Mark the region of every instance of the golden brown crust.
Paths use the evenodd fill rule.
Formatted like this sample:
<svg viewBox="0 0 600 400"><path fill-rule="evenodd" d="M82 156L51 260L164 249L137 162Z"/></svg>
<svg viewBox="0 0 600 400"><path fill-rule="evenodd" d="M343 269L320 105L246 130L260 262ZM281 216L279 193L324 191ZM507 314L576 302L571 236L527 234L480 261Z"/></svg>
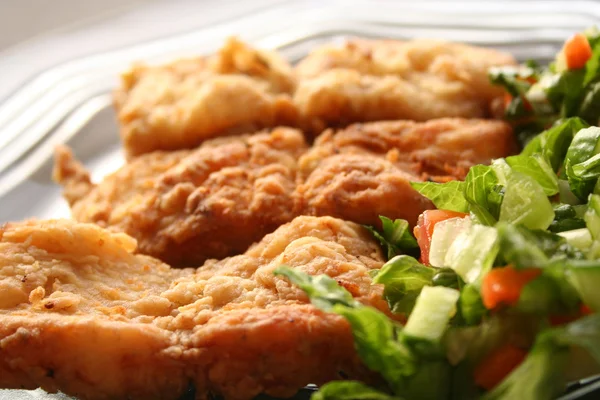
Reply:
<svg viewBox="0 0 600 400"><path fill-rule="evenodd" d="M364 224L379 225L379 215L394 219L399 218L408 220L411 225L415 224L419 215L424 211L433 207L432 203L410 187L410 181L418 181L419 177L409 174L383 158L364 154L338 155L326 158L304 182L297 187L296 197L298 201L299 213L313 215L329 215Z"/></svg>
<svg viewBox="0 0 600 400"><path fill-rule="evenodd" d="M290 65L274 53L256 50L233 38L228 40L222 49L213 57L181 60L166 65L155 67L136 65L122 75L121 86L114 94L114 102L121 127L121 135L128 158L156 150L174 150L194 147L210 137L256 130L265 127L295 123L296 111L289 97L295 86L295 82Z"/></svg>
<svg viewBox="0 0 600 400"><path fill-rule="evenodd" d="M79 221L96 223L126 232L137 239L140 252L154 256L175 266L197 266L208 258L221 258L243 252L250 245L294 217L293 193L296 184L297 158L307 149L303 136L299 131L288 128L277 128L271 132L235 137L220 138L209 141L194 151L156 152L138 157L98 185L72 207L74 217ZM69 191L69 181L65 181L68 197L75 197ZM62 162L57 164L58 172L66 164Z"/></svg>
<svg viewBox="0 0 600 400"><path fill-rule="evenodd" d="M174 152L156 152L138 157L91 190L86 172L69 173L82 170L69 153L62 152L57 160L56 175L62 178L75 218L83 222L92 222L128 233L139 241L139 251L159 258L175 266L196 266L207 258L219 258L243 252L251 244L297 215L329 215L365 224L378 225L380 215L416 222L417 216L433 205L410 187L409 182L430 179L463 179L470 166L512 154L516 147L511 128L502 121L452 119L427 120L424 124L412 121L388 121L353 125L341 130L324 132L308 152L301 133L290 128L278 128L273 131L238 137L225 137L208 140L199 149ZM83 197L80 185L87 188Z"/></svg>
<svg viewBox="0 0 600 400"><path fill-rule="evenodd" d="M301 176L305 178L316 169L322 159L338 154L369 154L387 158L401 169L425 179L427 176L448 175L455 179L463 179L471 166L478 164L489 164L493 159L515 154L517 147L516 141L510 125L502 121L453 118L444 118L421 122L405 120L376 122L351 125L344 129L327 131L318 138L312 148L300 158L299 164Z"/></svg>
<svg viewBox="0 0 600 400"><path fill-rule="evenodd" d="M445 117L459 117L476 118L490 115L490 106L494 99L502 95L502 89L491 85L487 77L487 68L497 65L515 64L514 58L507 54L492 50L461 44L430 40L415 40L407 41L354 39L341 46L326 45L315 50L299 63L295 70L299 81L294 97L294 101L303 119L320 121L326 125L338 125L353 122L392 119L410 119L420 121Z"/></svg>
<svg viewBox="0 0 600 400"><path fill-rule="evenodd" d="M383 260L377 245L361 226L331 218L300 217L266 237L245 254L221 261L211 261L198 270L174 270L149 257L132 255L134 240L122 234L113 234L94 225L64 220L11 224L0 230L0 387L41 387L50 391L60 390L85 399L123 399L127 398L176 399L192 381L201 395L212 391L234 400L247 400L262 392L282 396L289 395L307 383L322 383L337 377L339 370L355 378L364 377L365 372L358 362L347 322L339 316L324 314L308 304L304 293L284 279L273 276L272 271L283 263L311 274L327 274L353 288L352 293L359 300L389 312L381 300L381 287L371 285L369 270L382 266Z"/></svg>
<svg viewBox="0 0 600 400"><path fill-rule="evenodd" d="M82 164L75 159L70 148L64 145L60 145L56 147L54 155L55 158L52 179L56 182L65 186L63 194L70 206L71 206L89 193L94 188L89 173Z"/></svg>

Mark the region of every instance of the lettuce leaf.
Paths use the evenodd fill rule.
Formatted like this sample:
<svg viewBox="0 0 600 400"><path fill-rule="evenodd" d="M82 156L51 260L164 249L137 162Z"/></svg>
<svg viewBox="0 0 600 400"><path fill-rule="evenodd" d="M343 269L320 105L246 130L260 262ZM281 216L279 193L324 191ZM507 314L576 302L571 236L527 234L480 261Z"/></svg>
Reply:
<svg viewBox="0 0 600 400"><path fill-rule="evenodd" d="M438 209L467 213L469 211L468 207L468 203L463 194L465 185L465 183L460 181L452 181L446 183L424 182L410 182L411 186L421 194L431 200Z"/></svg>
<svg viewBox="0 0 600 400"><path fill-rule="evenodd" d="M415 305L416 300L424 286L430 285L436 271L435 269L422 265L415 259L411 257L401 255L393 258L384 265L373 279L373 283L384 285L384 297L393 313L410 313Z"/></svg>
<svg viewBox="0 0 600 400"><path fill-rule="evenodd" d="M411 234L409 225L406 220L400 219L392 220L384 216L379 217L382 222L382 232L377 231L374 227L366 225L364 227L369 230L380 243L384 250L388 259L390 259L399 254L409 254L418 256L419 252L419 247L417 242L413 235Z"/></svg>
<svg viewBox="0 0 600 400"><path fill-rule="evenodd" d="M516 268L545 267L551 261L555 261L561 259L580 259L584 258L583 253L568 244L565 238L547 231L528 229L522 226L517 226L506 223L499 223L496 227L498 232L500 247L498 264L511 264Z"/></svg>
<svg viewBox="0 0 600 400"><path fill-rule="evenodd" d="M541 154L535 154L530 156L526 156L522 155L507 157L506 161L513 171L519 172L529 176L538 182L548 197L559 193L558 178L556 174L542 156Z"/></svg>
<svg viewBox="0 0 600 400"><path fill-rule="evenodd" d="M481 224L493 226L497 221L500 213L500 206L503 200L503 196L497 175L492 167L483 165L474 165L470 170L465 179L465 184L464 195L469 205L470 212L475 215L476 218Z"/></svg>
<svg viewBox="0 0 600 400"><path fill-rule="evenodd" d="M325 311L332 311L334 306L339 304L348 307L359 307L362 305L356 301L348 291L340 286L335 280L326 275L311 276L293 268L282 266L273 271L275 275L279 275L287 277L290 281L302 289L309 297L314 305L318 308Z"/></svg>
<svg viewBox="0 0 600 400"><path fill-rule="evenodd" d="M579 130L574 136L565 156L565 170L571 190L580 200L586 200L588 195L593 191L596 182L600 176L600 155L597 154L600 149L600 128L596 127L587 128Z"/></svg>
<svg viewBox="0 0 600 400"><path fill-rule="evenodd" d="M575 346L584 348L588 352L600 363L600 314L594 314L571 323L563 327L545 330L537 336L535 343L524 362L511 372L507 378L492 390L483 396L482 400L536 399L535 400L553 399L563 391L565 386L564 377L564 370L566 366L570 347Z"/></svg>
<svg viewBox="0 0 600 400"><path fill-rule="evenodd" d="M403 400L403 398L390 395L370 387L358 381L333 381L321 386L317 392L311 396L311 400Z"/></svg>
<svg viewBox="0 0 600 400"><path fill-rule="evenodd" d="M528 145L522 150L521 155L527 156L537 154L541 154L550 165L555 172L559 171L563 164L566 154L575 134L579 131L589 126L583 119L573 117L559 122L549 129L541 133L530 141Z"/></svg>

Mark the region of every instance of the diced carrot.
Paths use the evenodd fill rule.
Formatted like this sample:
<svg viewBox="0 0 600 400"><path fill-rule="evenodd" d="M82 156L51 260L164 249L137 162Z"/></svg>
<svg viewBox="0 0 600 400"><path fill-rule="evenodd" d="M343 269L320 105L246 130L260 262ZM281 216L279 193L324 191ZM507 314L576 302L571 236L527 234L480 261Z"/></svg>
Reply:
<svg viewBox="0 0 600 400"><path fill-rule="evenodd" d="M513 96L509 93L505 93L504 96L504 108L505 110L508 109L509 106L513 99Z"/></svg>
<svg viewBox="0 0 600 400"><path fill-rule="evenodd" d="M549 322L551 326L559 326L567 324L576 320L580 318L582 316L578 314L558 314L556 315L550 315L549 318Z"/></svg>
<svg viewBox="0 0 600 400"><path fill-rule="evenodd" d="M563 325L574 321L585 316L594 313L586 304L581 303L579 310L577 312L570 314L566 314L550 315L549 318L550 325L555 326Z"/></svg>
<svg viewBox="0 0 600 400"><path fill-rule="evenodd" d="M511 266L500 268L494 268L484 277L481 290L483 303L487 309L493 309L500 305L515 305L518 301L522 290L525 285L540 275L541 270L535 268L516 270Z"/></svg>
<svg viewBox="0 0 600 400"><path fill-rule="evenodd" d="M592 49L586 36L581 33L577 33L568 39L565 43L563 49L566 65L568 69L580 69L585 67L585 65L592 55Z"/></svg>
<svg viewBox="0 0 600 400"><path fill-rule="evenodd" d="M468 214L453 211L443 210L427 210L419 216L418 222L414 230L414 233L421 251L421 262L425 264L429 264L429 253L431 241L435 225L439 222L452 218L463 218L468 216Z"/></svg>
<svg viewBox="0 0 600 400"><path fill-rule="evenodd" d="M588 305L582 303L580 307L580 314L583 316L589 315L593 313L593 310L587 306Z"/></svg>
<svg viewBox="0 0 600 400"><path fill-rule="evenodd" d="M513 371L517 366L521 364L527 355L526 351L513 345L508 344L497 349L488 355L476 368L474 372L474 380L477 385L487 390L491 390Z"/></svg>

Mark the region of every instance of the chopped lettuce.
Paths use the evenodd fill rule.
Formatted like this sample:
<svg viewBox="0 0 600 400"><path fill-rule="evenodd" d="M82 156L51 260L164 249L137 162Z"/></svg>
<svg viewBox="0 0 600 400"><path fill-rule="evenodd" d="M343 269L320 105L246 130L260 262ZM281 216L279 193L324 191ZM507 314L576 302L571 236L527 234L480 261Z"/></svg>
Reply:
<svg viewBox="0 0 600 400"><path fill-rule="evenodd" d="M600 176L600 135L600 128L596 127L587 128L579 130L575 135L567 151L565 159L565 170L571 191L581 200L585 201L594 188L596 182Z"/></svg>
<svg viewBox="0 0 600 400"><path fill-rule="evenodd" d="M404 400L401 397L393 396L370 387L358 381L334 381L321 386L316 393L311 396L311 400Z"/></svg>
<svg viewBox="0 0 600 400"><path fill-rule="evenodd" d="M566 67L564 50L560 52L555 63L545 68L527 66L492 68L489 72L489 77L491 82L504 88L510 96L510 101L505 108L505 119L513 125L521 143L526 144L529 139L541 130L546 129L562 119L573 117L578 117L590 124L597 125L600 117L600 71L599 67L600 59L600 47L595 36L588 39L593 48L592 55L583 69L570 69Z"/></svg>
<svg viewBox="0 0 600 400"><path fill-rule="evenodd" d="M462 323L467 326L479 324L484 316L487 312L487 310L484 306L479 288L473 284L466 284L463 288L460 294L459 301L459 310Z"/></svg>
<svg viewBox="0 0 600 400"><path fill-rule="evenodd" d="M502 382L491 391L483 396L483 400L525 399L523 400L552 399L562 392L566 383L564 379L564 370L567 366L569 351L571 346L583 347L600 363L600 315L596 314L581 319L559 328L549 329L539 334L532 349L523 363L519 366Z"/></svg>
<svg viewBox="0 0 600 400"><path fill-rule="evenodd" d="M499 220L510 222L514 224L521 224L532 229L544 229L548 228L554 219L554 210L543 188L530 176L513 171L508 178L504 195L504 200L501 206Z"/></svg>
<svg viewBox="0 0 600 400"><path fill-rule="evenodd" d="M493 225L497 222L503 197L497 175L492 167L483 165L476 165L471 168L465 179L465 184L464 195L469 204L469 210L476 218L480 222L485 225Z"/></svg>
<svg viewBox="0 0 600 400"><path fill-rule="evenodd" d="M438 209L468 213L468 203L463 194L465 183L460 181L452 181L446 183L424 182L411 182L411 186L421 194L431 200Z"/></svg>
<svg viewBox="0 0 600 400"><path fill-rule="evenodd" d="M418 255L418 245L416 240L411 233L409 225L406 220L400 219L392 220L384 216L379 216L382 223L382 230L381 234L376 228L369 226L365 226L381 244L386 254L388 259L390 259L399 254L405 254Z"/></svg>
<svg viewBox="0 0 600 400"><path fill-rule="evenodd" d="M496 228L498 232L500 249L499 254L500 264L511 264L517 268L545 267L551 260L564 259L570 258L577 259L585 258L579 250L568 244L567 240L561 236L547 231L539 230L532 230L521 226L517 226L506 223L499 223Z"/></svg>
<svg viewBox="0 0 600 400"><path fill-rule="evenodd" d="M530 156L519 155L515 156L507 157L506 161L513 171L516 171L529 176L535 180L543 189L546 196L551 196L559 193L558 178L550 166L546 161L541 154L535 154Z"/></svg>
<svg viewBox="0 0 600 400"><path fill-rule="evenodd" d="M424 286L418 298L413 311L410 315L404 329L405 334L415 337L428 340L432 342L439 342L446 330L449 322L456 312L456 304L459 298L459 294L458 290L440 286L433 287L429 286Z"/></svg>
<svg viewBox="0 0 600 400"><path fill-rule="evenodd" d="M539 134L528 143L521 153L521 155L529 155L541 154L550 165L555 172L558 172L562 166L569 146L575 134L582 129L589 126L586 122L579 118L570 118L563 121L558 121L555 125Z"/></svg>
<svg viewBox="0 0 600 400"><path fill-rule="evenodd" d="M393 313L410 313L414 306L415 302L423 287L430 285L436 271L419 263L416 259L405 255L401 255L393 258L386 263L373 278L373 283L384 285L384 296Z"/></svg>
<svg viewBox="0 0 600 400"><path fill-rule="evenodd" d="M458 237L460 237L463 232L468 232L471 228L472 224L470 218L452 218L438 222L435 226L430 245L429 254L429 263L431 266L440 268L447 265L445 258L449 249Z"/></svg>

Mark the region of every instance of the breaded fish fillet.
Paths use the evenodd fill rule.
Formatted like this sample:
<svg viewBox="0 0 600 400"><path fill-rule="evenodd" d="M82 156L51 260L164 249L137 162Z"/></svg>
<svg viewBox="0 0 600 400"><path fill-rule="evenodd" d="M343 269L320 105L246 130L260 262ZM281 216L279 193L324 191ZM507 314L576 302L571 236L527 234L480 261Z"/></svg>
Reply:
<svg viewBox="0 0 600 400"><path fill-rule="evenodd" d="M380 215L395 219L400 217L415 225L418 215L434 205L410 187L410 181L463 179L471 166L478 164L488 164L492 159L512 155L518 150L511 126L501 121L449 118L424 122L404 121L390 121L356 124L337 131L329 130L319 136L311 149L301 157L299 162L301 181L295 192L297 214L333 216L364 224L378 225Z"/></svg>
<svg viewBox="0 0 600 400"><path fill-rule="evenodd" d="M315 49L295 69L299 83L293 98L303 120L313 120L325 125L338 125L346 123L391 119L410 119L420 121L445 117L459 117L478 118L490 115L490 106L494 99L503 94L502 88L492 86L487 77L488 68L492 66L516 64L511 55L488 49L461 44L432 40L413 40L409 41L353 39L340 46L328 45Z"/></svg>
<svg viewBox="0 0 600 400"><path fill-rule="evenodd" d="M253 49L233 38L227 41L222 49L214 56L180 60L161 66L136 65L122 75L121 85L114 95L114 102L121 127L121 136L128 158L155 150L172 150L196 147L205 139L221 135L293 123L296 119L296 111L291 101L291 95L296 85L290 65L275 53Z"/></svg>
<svg viewBox="0 0 600 400"><path fill-rule="evenodd" d="M302 132L289 128L278 128L272 131L242 136L218 138L207 142L195 150L183 150L176 152L155 152L138 157L96 185L90 183L89 175L66 148L58 148L54 178L65 186L65 196L72 207L73 217L82 222L93 222L125 232L137 239L140 252L154 256L174 266L197 266L209 258L220 258L241 253L259 239L295 217L293 195L296 185L297 159L307 149Z"/></svg>
<svg viewBox="0 0 600 400"><path fill-rule="evenodd" d="M321 312L309 304L303 292L285 280L273 275L273 270L283 263L311 274L328 274L347 288L359 300L389 313L379 285L372 286L369 271L382 266L383 260L378 246L361 226L331 218L300 217L269 235L242 255L220 261L210 261L202 269L171 269L153 258L132 254L136 241L124 234L111 233L93 224L83 224L68 220L45 221L8 224L0 230L0 388L43 388L52 392L59 390L82 399L177 399L192 382L202 400L211 392L232 400L247 400L262 392L285 398L307 383L320 384L340 376L364 377L365 371L357 360L349 327L342 317Z"/></svg>
<svg viewBox="0 0 600 400"><path fill-rule="evenodd" d="M154 256L175 266L194 266L209 258L219 258L243 252L251 244L297 215L327 215L365 224L378 225L379 215L406 219L413 225L418 216L433 205L409 186L409 181L463 179L470 166L512 154L517 149L511 128L503 122L489 120L441 119L424 122L394 121L359 124L337 131L330 130L321 135L307 153L302 133L290 128L279 128L270 133L212 139L197 149L172 152L156 152L138 157L97 185L91 184L88 173L64 147L57 152L55 179L65 185L65 196L71 205L74 217L81 222L93 222L125 232L138 239L140 252Z"/></svg>
<svg viewBox="0 0 600 400"><path fill-rule="evenodd" d="M384 158L366 154L349 154L329 157L322 161L309 177L298 186L295 194L297 213L307 215L328 215L368 225L379 225L379 215L394 219L399 218L405 219L412 225L416 224L418 216L425 210L433 208L433 204L410 186L410 182L421 180L418 176L408 173Z"/></svg>
<svg viewBox="0 0 600 400"><path fill-rule="evenodd" d="M336 130L329 129L319 136L312 147L299 161L301 175L304 179L312 173L323 159L338 154L369 154L385 157L403 170L426 179L431 176L447 176L457 179L463 179L471 166L478 164L489 164L493 159L513 155L519 150L511 126L502 121L476 119L444 118L421 122L405 120L376 122L352 125L344 129Z"/></svg>

